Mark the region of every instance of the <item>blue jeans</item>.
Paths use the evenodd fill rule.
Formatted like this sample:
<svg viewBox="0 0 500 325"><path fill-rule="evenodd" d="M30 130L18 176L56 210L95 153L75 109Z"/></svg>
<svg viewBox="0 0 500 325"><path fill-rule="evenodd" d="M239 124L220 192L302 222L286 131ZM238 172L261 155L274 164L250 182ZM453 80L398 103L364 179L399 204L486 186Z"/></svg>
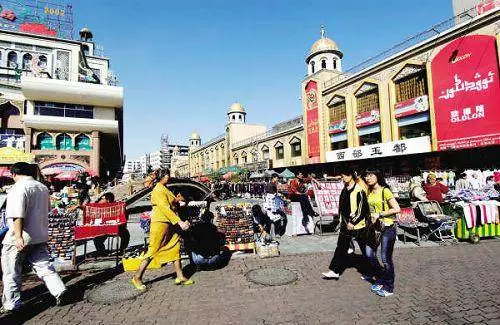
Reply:
<svg viewBox="0 0 500 325"><path fill-rule="evenodd" d="M396 239L396 227L392 226L385 228L381 235L380 241L381 253L381 259L383 266L380 264L377 258L377 248L373 248L367 245L366 248L366 256L375 271L376 284L383 285L383 289L389 292L393 292L394 289L395 275L393 259L393 252Z"/></svg>
<svg viewBox="0 0 500 325"><path fill-rule="evenodd" d="M227 263L229 261L230 257L230 253L225 251L224 252L214 256L210 257L204 257L194 252L191 253L192 260L195 265L203 267L213 268L220 267Z"/></svg>

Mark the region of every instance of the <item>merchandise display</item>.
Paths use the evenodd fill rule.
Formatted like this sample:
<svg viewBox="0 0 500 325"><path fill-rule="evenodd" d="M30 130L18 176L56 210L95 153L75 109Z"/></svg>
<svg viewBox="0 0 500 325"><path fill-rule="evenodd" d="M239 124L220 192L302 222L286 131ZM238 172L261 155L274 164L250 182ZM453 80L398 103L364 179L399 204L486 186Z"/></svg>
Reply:
<svg viewBox="0 0 500 325"><path fill-rule="evenodd" d="M76 212L68 213L63 209L59 209L55 208L49 214L49 227L48 229L49 239L47 243L49 253L52 259L57 262L66 263L69 261L73 262L75 251L74 228L78 213Z"/></svg>
<svg viewBox="0 0 500 325"><path fill-rule="evenodd" d="M253 244L253 220L251 212L251 205L243 205L233 206L227 205L225 206L219 206L216 208L217 216L217 225L218 229L226 234L226 244L230 245Z"/></svg>
<svg viewBox="0 0 500 325"><path fill-rule="evenodd" d="M410 175L398 175L396 176L391 176L386 178L386 181L390 188L396 198L409 198L410 194L410 179L411 179Z"/></svg>

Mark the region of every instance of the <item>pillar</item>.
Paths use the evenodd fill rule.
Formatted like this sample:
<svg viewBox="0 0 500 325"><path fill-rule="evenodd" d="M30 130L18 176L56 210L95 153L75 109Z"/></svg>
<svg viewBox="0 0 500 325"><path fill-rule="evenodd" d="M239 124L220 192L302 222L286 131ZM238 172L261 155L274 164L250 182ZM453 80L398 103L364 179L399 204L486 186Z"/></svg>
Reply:
<svg viewBox="0 0 500 325"><path fill-rule="evenodd" d="M92 143L92 152L90 158L90 168L97 173L98 176L100 176L100 135L99 131L92 131L91 137Z"/></svg>

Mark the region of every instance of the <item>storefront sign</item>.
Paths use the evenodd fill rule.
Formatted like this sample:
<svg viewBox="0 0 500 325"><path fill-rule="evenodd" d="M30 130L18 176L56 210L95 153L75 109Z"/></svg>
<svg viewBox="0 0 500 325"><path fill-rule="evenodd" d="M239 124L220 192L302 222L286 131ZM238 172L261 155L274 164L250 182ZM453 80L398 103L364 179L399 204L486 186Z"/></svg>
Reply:
<svg viewBox="0 0 500 325"><path fill-rule="evenodd" d="M399 118L419 113L429 110L428 95L424 95L402 102L396 104L394 112L395 112L395 118Z"/></svg>
<svg viewBox="0 0 500 325"><path fill-rule="evenodd" d="M306 86L305 90L306 96L306 111L307 129L307 133L308 153L309 163L319 163L320 148L319 133L318 110L318 98L317 83L314 81L310 81Z"/></svg>
<svg viewBox="0 0 500 325"><path fill-rule="evenodd" d="M476 6L477 13L480 15L499 7L500 7L500 0L491 0L487 1L484 1L480 3L477 5Z"/></svg>
<svg viewBox="0 0 500 325"><path fill-rule="evenodd" d="M380 112L377 108L377 110L372 110L367 112L359 113L356 117L356 125L358 128L378 123L380 122Z"/></svg>
<svg viewBox="0 0 500 325"><path fill-rule="evenodd" d="M55 163L57 164L53 164L46 166L42 169L42 173L47 169L51 169L56 170L61 173L63 172L72 171L84 172L85 168L79 165L68 163Z"/></svg>
<svg viewBox="0 0 500 325"><path fill-rule="evenodd" d="M419 153L430 152L431 150L430 137L425 136L423 137L413 138L405 140L362 146L354 148L349 148L338 150L330 151L326 153L326 162L334 162L356 160L383 157L409 155Z"/></svg>
<svg viewBox="0 0 500 325"><path fill-rule="evenodd" d="M495 36L479 35L472 35L460 38L450 43L437 54L431 63L433 85L436 127L438 150L469 148L500 144L500 87L496 43Z"/></svg>
<svg viewBox="0 0 500 325"><path fill-rule="evenodd" d="M342 120L335 121L330 123L329 130L329 134L334 134L338 133L345 132L347 127L347 123L346 119L342 119Z"/></svg>
<svg viewBox="0 0 500 325"><path fill-rule="evenodd" d="M20 150L15 149L11 147L3 147L5 148L0 148L0 164L13 164L17 162L33 162L33 155L30 154Z"/></svg>

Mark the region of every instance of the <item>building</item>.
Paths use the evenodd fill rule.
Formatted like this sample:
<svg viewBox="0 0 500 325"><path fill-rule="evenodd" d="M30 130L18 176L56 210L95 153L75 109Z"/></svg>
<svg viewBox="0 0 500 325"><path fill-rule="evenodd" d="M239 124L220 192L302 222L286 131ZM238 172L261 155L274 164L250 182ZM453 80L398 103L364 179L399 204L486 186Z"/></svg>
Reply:
<svg viewBox="0 0 500 325"><path fill-rule="evenodd" d="M188 152L183 152L179 146L175 146L173 150L171 156L171 175L174 175L176 177L180 177L185 178L189 177L189 157Z"/></svg>
<svg viewBox="0 0 500 325"><path fill-rule="evenodd" d="M265 125L251 124L246 123L246 111L240 103L233 103L228 110L226 132L202 144L200 135L195 132L190 135L189 166L190 176L208 175L213 172L224 170L231 165L249 169L251 171L264 170L275 167L284 167L303 164L302 145L304 141L303 136L302 117L280 123L274 126L268 130Z"/></svg>
<svg viewBox="0 0 500 325"><path fill-rule="evenodd" d="M500 139L500 99L498 62L499 24L500 11L498 6L485 11L474 8L465 11L467 21L459 22L451 19L397 45L392 49L343 73L340 63L342 54L335 43L324 35L315 43L306 59L308 74L302 83L304 123L307 144L306 156L310 164L361 161L366 159L390 157L387 163L393 166L401 163L393 157L414 154L428 154L425 159L406 159L410 163L420 164L421 168L435 168L447 160L452 164L461 161L474 159L474 155L464 149L481 148L484 166L493 163L498 159Z"/></svg>
<svg viewBox="0 0 500 325"><path fill-rule="evenodd" d="M141 167L141 161L139 160L127 160L124 165L123 169L123 173L126 174L136 173L141 172L142 168Z"/></svg>
<svg viewBox="0 0 500 325"><path fill-rule="evenodd" d="M97 51L92 32L86 27L79 32L79 39L73 39L71 6L51 4L35 4L31 1L17 1L3 4L3 9L11 11L18 16L13 21L9 15L3 15L0 19L0 110L2 114L1 146L10 148L10 155L15 155L12 150L20 151L30 155L34 161L39 164L43 171L48 168L52 171L77 170L81 171L85 170L97 175L113 176L122 169L123 159L123 88L116 85L116 78L110 70L109 58L104 57ZM40 19L30 22L30 16L20 14L24 10L35 12ZM1 153L0 165L10 162L10 157Z"/></svg>

